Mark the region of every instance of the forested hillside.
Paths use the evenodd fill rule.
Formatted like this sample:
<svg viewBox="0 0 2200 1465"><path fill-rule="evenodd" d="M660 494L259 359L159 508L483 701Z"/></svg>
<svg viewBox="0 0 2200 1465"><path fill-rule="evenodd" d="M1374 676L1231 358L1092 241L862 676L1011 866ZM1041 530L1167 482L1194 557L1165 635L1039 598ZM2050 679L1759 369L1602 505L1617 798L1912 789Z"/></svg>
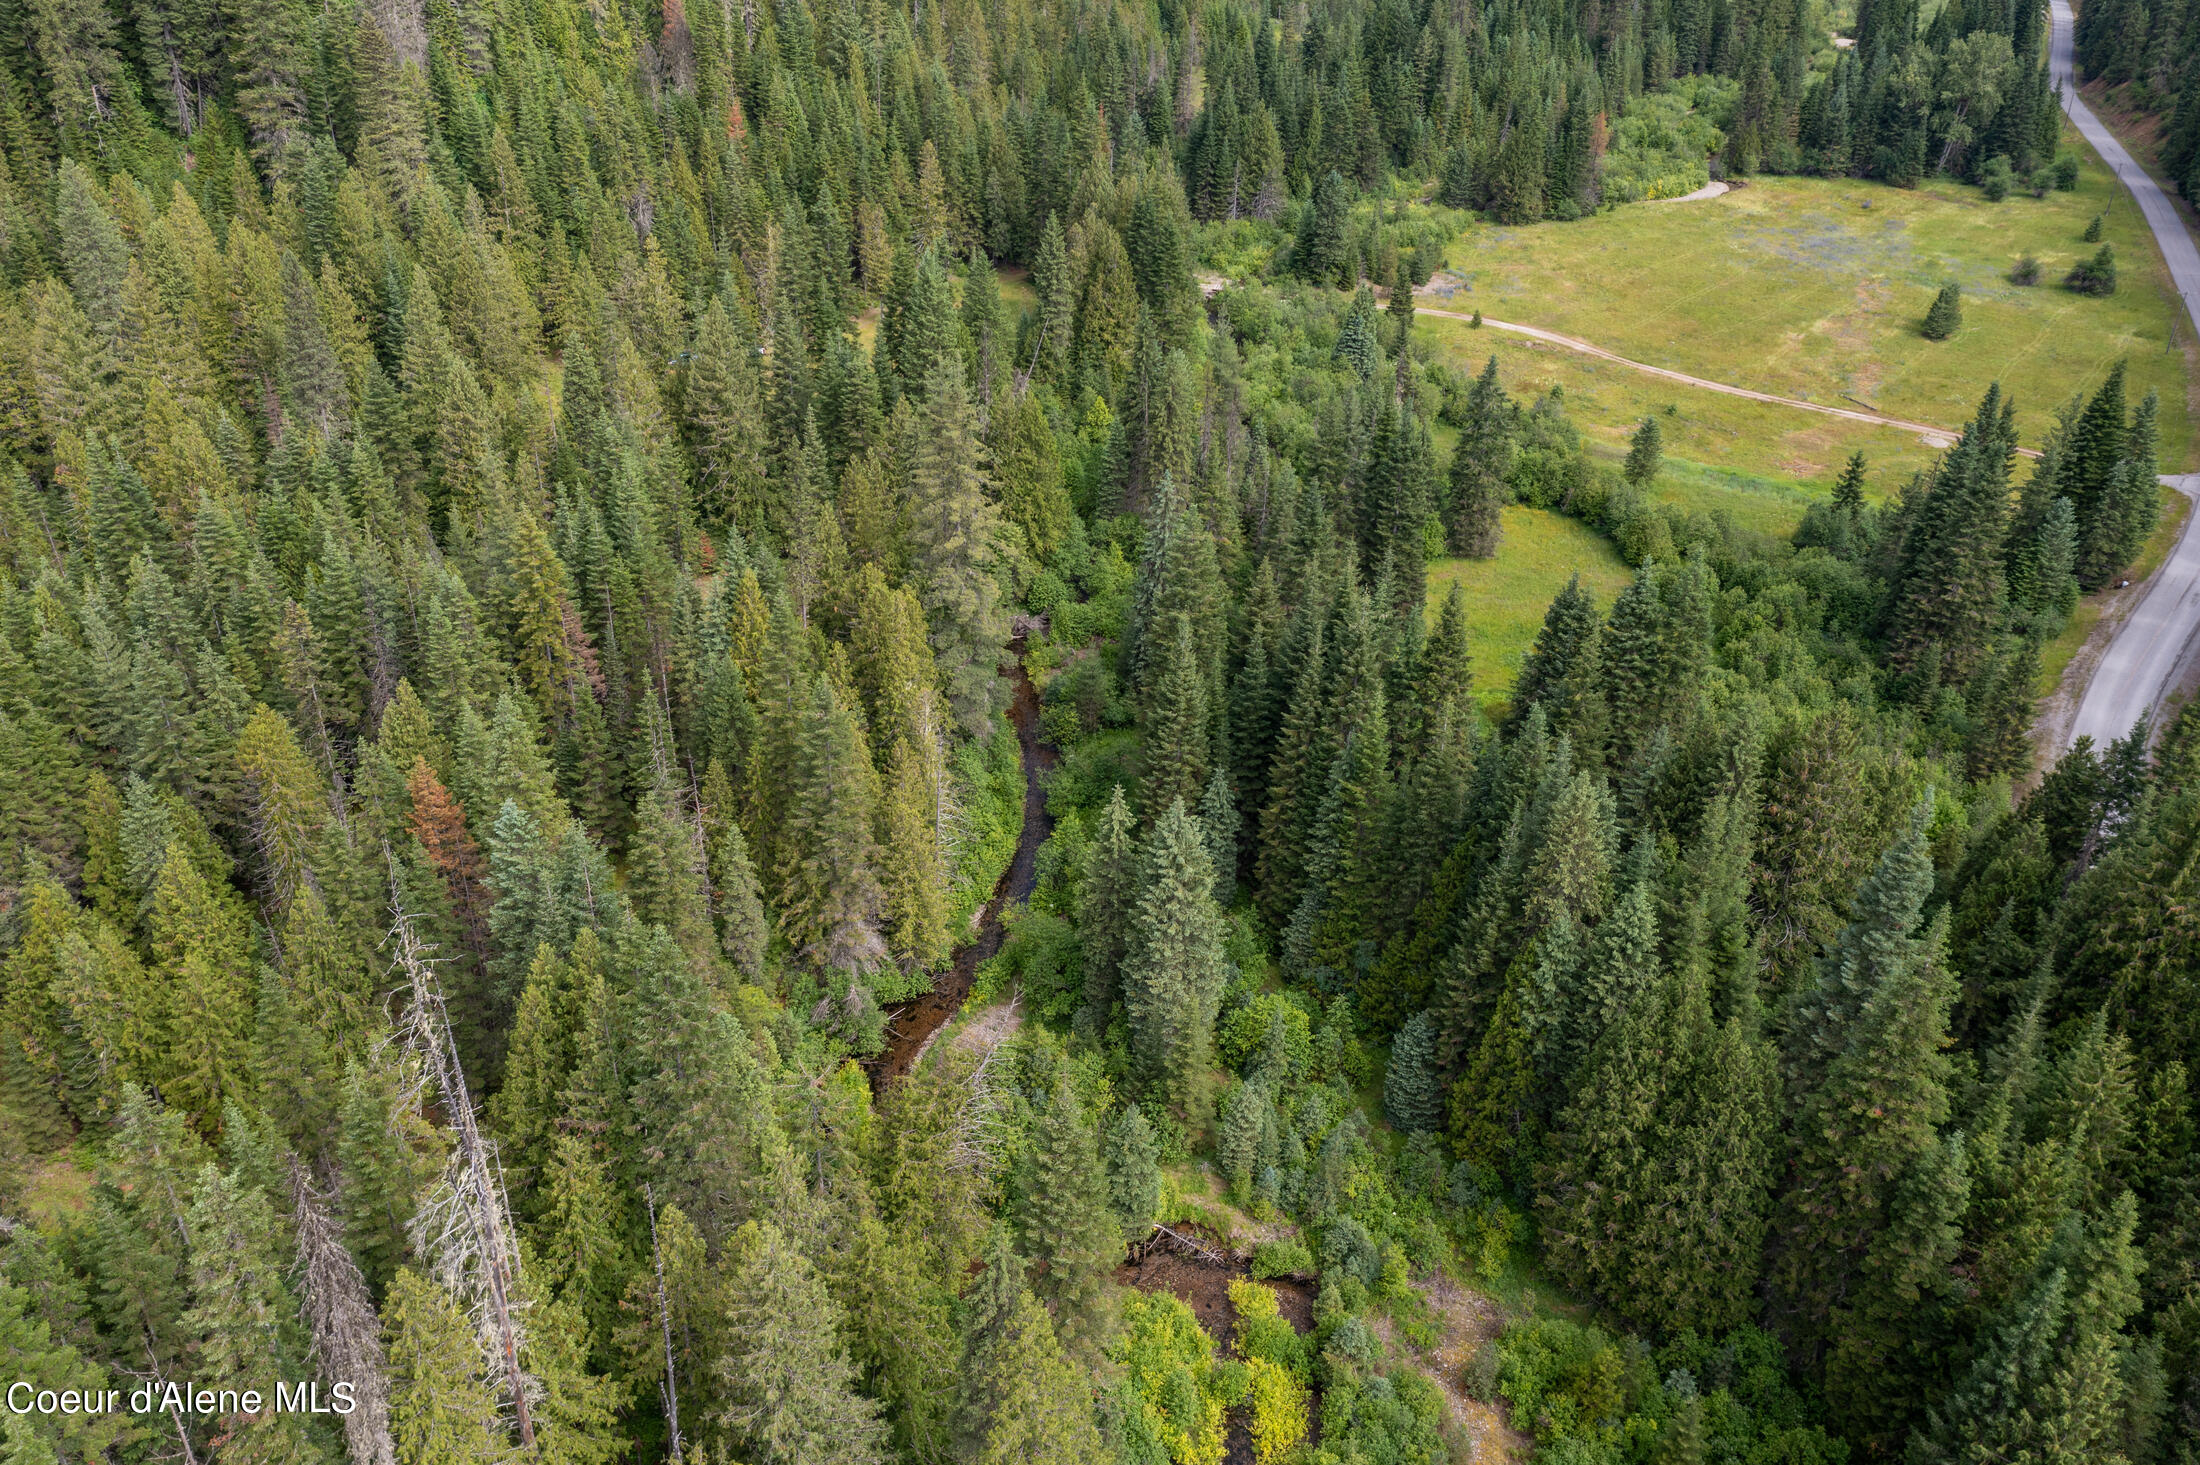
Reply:
<svg viewBox="0 0 2200 1465"><path fill-rule="evenodd" d="M2071 755L2034 787L2028 728L2040 646L2148 540L2159 402L2097 384L2024 468L1998 387L1933 471L1895 486L1857 459L1789 544L1659 503L1656 417L1619 471L1585 453L1564 399L1450 371L1415 341L1410 287L1440 256L1443 218L1390 203L1393 180L1513 219L1594 208L1600 147L1625 101L1688 71L1738 78L1733 163L1912 177L2039 149L2038 15L1867 13L1858 52L1813 73L1824 21L1809 6L949 5L191 4L18 0L0 9L0 1347L6 1465L1000 1461L1463 1461L1469 1392L1560 1461L2191 1461L2200 1430L2200 1252L2192 1105L2200 721ZM1431 559L1498 555L1514 504L1606 533L1637 573L1609 607L1566 586L1507 698L1483 697L1462 596L1428 602ZM1195 1253L1240 1221L1263 1238L1220 1321L1117 1273L1161 1221ZM1529 1300L1467 1366L1429 1373L1442 1276ZM1006 943L974 972L976 1019L917 1052L913 998L957 977L996 889ZM39 1391L200 1388L204 1408L46 1412ZM1887 79L1985 54L1998 98ZM352 1385L348 1415L280 1408L277 1381ZM1198 262L1229 255L1266 269L1207 296ZM1045 819L1025 823L1023 741L1043 773Z"/></svg>

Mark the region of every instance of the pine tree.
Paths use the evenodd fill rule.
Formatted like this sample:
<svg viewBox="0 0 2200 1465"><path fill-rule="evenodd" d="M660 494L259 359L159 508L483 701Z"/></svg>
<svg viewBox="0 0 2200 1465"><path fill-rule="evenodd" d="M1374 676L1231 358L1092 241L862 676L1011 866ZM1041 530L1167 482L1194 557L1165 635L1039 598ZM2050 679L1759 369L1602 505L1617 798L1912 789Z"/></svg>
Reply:
<svg viewBox="0 0 2200 1465"><path fill-rule="evenodd" d="M1437 1128L1442 1119L1442 1105L1436 1065L1436 1031L1432 1016L1424 1011L1415 1015L1394 1037L1384 1080L1384 1108L1392 1124L1404 1131L1425 1131Z"/></svg>
<svg viewBox="0 0 2200 1465"><path fill-rule="evenodd" d="M1302 278L1319 284L1336 285L1349 253L1349 198L1344 178L1333 169L1320 178L1291 254L1292 269Z"/></svg>
<svg viewBox="0 0 2200 1465"><path fill-rule="evenodd" d="M2137 1208L2128 1193L2098 1222L2067 1217L2027 1290L1986 1327L1969 1370L1911 1445L1911 1458L1928 1465L1979 1459L2063 1458L2122 1461L2133 1387L2125 1323L2139 1308L2137 1276L2143 1261L2132 1243Z"/></svg>
<svg viewBox="0 0 2200 1465"><path fill-rule="evenodd" d="M761 401L753 357L720 299L713 298L699 319L690 353L682 399L684 424L697 471L698 506L711 523L735 525L752 537L780 519L782 510L769 504Z"/></svg>
<svg viewBox="0 0 2200 1465"><path fill-rule="evenodd" d="M226 1175L210 1164L201 1170L189 1216L193 1305L183 1322L198 1338L198 1356L209 1383L218 1389L265 1388L267 1380L295 1375L306 1355L295 1303L284 1278L290 1258L266 1195L236 1171ZM248 1460L303 1465L324 1458L298 1415L269 1411L257 1415L242 1411L225 1417L226 1451ZM245 1121L239 1111L231 1110L232 1131Z"/></svg>
<svg viewBox="0 0 2200 1465"><path fill-rule="evenodd" d="M1150 1235L1160 1193L1160 1173L1158 1149L1149 1120L1137 1105L1125 1105L1106 1127L1104 1150L1111 1204L1125 1242L1135 1244Z"/></svg>
<svg viewBox="0 0 2200 1465"><path fill-rule="evenodd" d="M885 1432L876 1404L859 1393L839 1332L843 1313L812 1264L771 1221L751 1221L730 1239L726 1297L726 1350L714 1367L726 1401L717 1422L730 1431L746 1458L762 1465L862 1465L886 1459Z"/></svg>
<svg viewBox="0 0 2200 1465"><path fill-rule="evenodd" d="M1940 288L1921 326L1921 333L1926 340L1941 341L1951 338L1960 328L1962 323L1960 286L1951 280Z"/></svg>
<svg viewBox="0 0 2200 1465"><path fill-rule="evenodd" d="M1655 480L1662 464L1662 433L1656 417L1652 415L1644 417L1631 437L1629 450L1621 474L1628 483L1641 489Z"/></svg>
<svg viewBox="0 0 2200 1465"><path fill-rule="evenodd" d="M1923 1418L1925 1409L1945 1386L1943 1361L1935 1355L1946 1347L1951 1329L1949 1314L1961 1296L1961 1277L1952 1269L1961 1246L1963 1217L1973 1194L1964 1137L1953 1133L1919 1155L1903 1177L1890 1208L1888 1225L1866 1254L1854 1290L1841 1309L1826 1366L1826 1388L1859 1439L1878 1450L1891 1451Z"/></svg>
<svg viewBox="0 0 2200 1465"><path fill-rule="evenodd" d="M1121 996L1120 971L1133 927L1139 857L1133 835L1134 823L1120 785L1116 785L1102 813L1087 849L1077 888L1077 911L1083 971L1083 1002L1078 1021L1081 1028L1096 1033L1106 1031Z"/></svg>
<svg viewBox="0 0 2200 1465"><path fill-rule="evenodd" d="M999 528L986 494L977 432L958 357L941 355L926 378L921 428L910 457L911 540L940 676L956 720L973 736L987 736L1005 699L996 666L1008 636L996 574Z"/></svg>
<svg viewBox="0 0 2200 1465"><path fill-rule="evenodd" d="M1937 917L1922 935L1911 935L1932 880L1932 865L1922 852L1927 805L1858 895L1855 918L1820 968L1817 985L1796 1001L1790 1021L1789 1083L1791 1099L1802 1115L1778 1228L1776 1284L1801 1337L1821 1338L1828 1313L1889 1223L1889 1209L1903 1171L1931 1146L1948 1109L1946 1041L1953 985L1944 969L1945 917Z"/></svg>
<svg viewBox="0 0 2200 1465"><path fill-rule="evenodd" d="M1196 807L1207 779L1208 727L1207 684L1194 649L1192 625L1188 616L1179 613L1158 639L1163 644L1154 669L1145 682L1145 776L1141 790L1142 804L1149 810L1165 809L1173 802Z"/></svg>
<svg viewBox="0 0 2200 1465"><path fill-rule="evenodd" d="M997 1228L985 1259L985 1267L966 1298L954 1430L955 1458L979 1465L1078 1465L1101 1457L1101 1444L1091 1410L1089 1388L1058 1342L1047 1312L1025 1287L1022 1263Z"/></svg>
<svg viewBox="0 0 2200 1465"><path fill-rule="evenodd" d="M2009 469L2015 445L2012 405L2004 403L1997 385L1989 389L1965 435L1934 470L1928 492L1915 511L1904 538L1901 565L1888 614L1890 643L1895 664L1909 670L1925 657L1937 654L1945 679L1961 682L1977 668L2006 598L2004 554L2008 528Z"/></svg>
<svg viewBox="0 0 2200 1465"><path fill-rule="evenodd" d="M245 1043L251 976L247 927L233 897L210 888L180 841L171 844L153 891L149 922L152 948L167 987L159 1045L161 1090L171 1103L193 1114L202 1129L212 1132L225 1101L248 1097L249 1059Z"/></svg>
<svg viewBox="0 0 2200 1465"><path fill-rule="evenodd" d="M408 1266L395 1274L385 1308L389 1340L391 1430L399 1465L443 1465L489 1465L509 1451L501 1425L498 1394L482 1378L481 1350L471 1325L453 1297L436 1282Z"/></svg>
<svg viewBox="0 0 2200 1465"><path fill-rule="evenodd" d="M1059 218L1049 211L1032 264L1032 284L1038 300L1038 325L1032 360L1027 369L1051 380L1061 375L1069 360L1074 329L1075 285L1070 276L1070 264Z"/></svg>
<svg viewBox="0 0 2200 1465"><path fill-rule="evenodd" d="M1221 921L1212 901L1212 867L1195 822L1180 803L1172 803L1158 818L1142 852L1137 895L1130 914L1122 966L1122 986L1129 1019L1134 1072L1146 1090L1184 1114L1198 1115L1205 1110L1214 1017L1224 978Z"/></svg>
<svg viewBox="0 0 2200 1465"><path fill-rule="evenodd" d="M1866 462L1864 453L1858 451L1851 455L1838 478L1833 491L1832 500L1836 510L1846 516L1853 524L1861 514L1865 503L1864 495Z"/></svg>
<svg viewBox="0 0 2200 1465"><path fill-rule="evenodd" d="M761 899L757 877L739 824L729 817L713 851L713 868L723 947L737 974L753 983L762 976L771 927Z"/></svg>
<svg viewBox="0 0 2200 1465"><path fill-rule="evenodd" d="M1123 1255L1120 1223L1111 1203L1107 1171L1102 1163L1096 1127L1072 1084L1065 1076L1056 1082L1038 1119L1023 1184L1018 1224L1024 1254L1046 1266L1036 1289L1049 1305L1065 1345L1087 1358L1096 1358L1112 1326L1112 1271Z"/></svg>
<svg viewBox="0 0 2200 1465"><path fill-rule="evenodd" d="M883 898L876 872L877 849L873 834L879 789L860 725L825 676L815 678L798 732L794 766L787 770L789 800L779 857L781 930L804 960L819 970L865 971L885 954L878 927Z"/></svg>
<svg viewBox="0 0 2200 1465"><path fill-rule="evenodd" d="M1203 839L1212 860L1217 904L1226 907L1234 900L1237 887L1240 822L1227 771L1219 765L1210 776L1198 806L1198 817Z"/></svg>
<svg viewBox="0 0 2200 1465"><path fill-rule="evenodd" d="M880 861L887 943L894 956L910 970L923 971L937 967L949 953L947 869L938 834L941 772L906 739L896 741L890 756L881 797Z"/></svg>
<svg viewBox="0 0 2200 1465"><path fill-rule="evenodd" d="M1581 585L1577 573L1552 602L1515 685L1512 702L1516 719L1540 705L1554 731L1576 732L1601 727L1600 659L1601 619L1589 594Z"/></svg>

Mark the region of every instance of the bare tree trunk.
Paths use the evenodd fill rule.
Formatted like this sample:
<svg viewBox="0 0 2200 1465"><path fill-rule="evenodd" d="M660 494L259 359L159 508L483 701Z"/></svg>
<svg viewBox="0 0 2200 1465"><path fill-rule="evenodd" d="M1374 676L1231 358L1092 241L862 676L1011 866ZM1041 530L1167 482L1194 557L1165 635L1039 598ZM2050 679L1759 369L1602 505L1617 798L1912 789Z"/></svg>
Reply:
<svg viewBox="0 0 2200 1465"><path fill-rule="evenodd" d="M681 1465L681 1438L679 1422L675 1360L663 1275L662 1255L656 1228L653 1188L646 1181L644 1187L652 1239L656 1293L663 1338L666 1374L663 1394L668 1426L670 1465Z"/></svg>
<svg viewBox="0 0 2200 1465"><path fill-rule="evenodd" d="M450 1166L415 1216L411 1228L416 1249L433 1258L439 1281L473 1303L474 1322L503 1372L522 1446L531 1450L535 1443L529 1396L539 1388L520 1368L520 1336L511 1295L518 1259L503 1188L492 1180L488 1147L480 1133L442 994L410 915L404 909L392 859L392 904L397 961L409 987L407 1006L399 1022L399 1037L421 1062L424 1082L432 1082L447 1116L456 1145Z"/></svg>
<svg viewBox="0 0 2200 1465"><path fill-rule="evenodd" d="M328 1376L352 1382L356 1407L342 1420L353 1465L394 1465L394 1448L389 1429L387 1384L380 1338L381 1324L360 1271L342 1241L340 1228L305 1168L293 1155L289 1160L303 1302L315 1352Z"/></svg>

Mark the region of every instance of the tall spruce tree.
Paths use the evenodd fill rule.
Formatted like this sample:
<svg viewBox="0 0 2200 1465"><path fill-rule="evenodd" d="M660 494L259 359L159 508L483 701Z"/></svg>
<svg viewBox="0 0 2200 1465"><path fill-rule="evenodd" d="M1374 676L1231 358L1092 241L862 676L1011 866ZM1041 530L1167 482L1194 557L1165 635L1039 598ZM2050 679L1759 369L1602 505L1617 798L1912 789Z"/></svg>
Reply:
<svg viewBox="0 0 2200 1465"><path fill-rule="evenodd" d="M1212 901L1212 866L1194 819L1178 801L1159 814L1141 853L1137 896L1130 912L1122 966L1122 989L1129 1021L1134 1075L1147 1092L1183 1114L1202 1115L1208 1102L1214 1016L1226 975L1220 916Z"/></svg>

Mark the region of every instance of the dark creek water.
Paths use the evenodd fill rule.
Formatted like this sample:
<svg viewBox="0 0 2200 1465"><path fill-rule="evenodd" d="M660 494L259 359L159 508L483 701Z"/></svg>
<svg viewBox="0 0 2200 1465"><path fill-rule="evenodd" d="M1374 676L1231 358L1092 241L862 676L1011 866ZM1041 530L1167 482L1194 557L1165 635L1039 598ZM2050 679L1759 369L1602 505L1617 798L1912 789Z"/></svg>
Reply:
<svg viewBox="0 0 2200 1465"><path fill-rule="evenodd" d="M1003 940L1002 914L1009 904L1025 902L1035 886L1037 850L1051 831L1053 821L1046 811L1040 776L1059 761L1057 751L1040 739L1040 706L1036 690L1019 660L1013 665L1010 717L1018 737L1024 782L1023 819L1015 854L981 911L976 939L958 951L948 972L937 980L934 989L890 1013L887 1046L868 1066L874 1089L908 1074L935 1033L960 1010L971 989L978 964L998 953Z"/></svg>

